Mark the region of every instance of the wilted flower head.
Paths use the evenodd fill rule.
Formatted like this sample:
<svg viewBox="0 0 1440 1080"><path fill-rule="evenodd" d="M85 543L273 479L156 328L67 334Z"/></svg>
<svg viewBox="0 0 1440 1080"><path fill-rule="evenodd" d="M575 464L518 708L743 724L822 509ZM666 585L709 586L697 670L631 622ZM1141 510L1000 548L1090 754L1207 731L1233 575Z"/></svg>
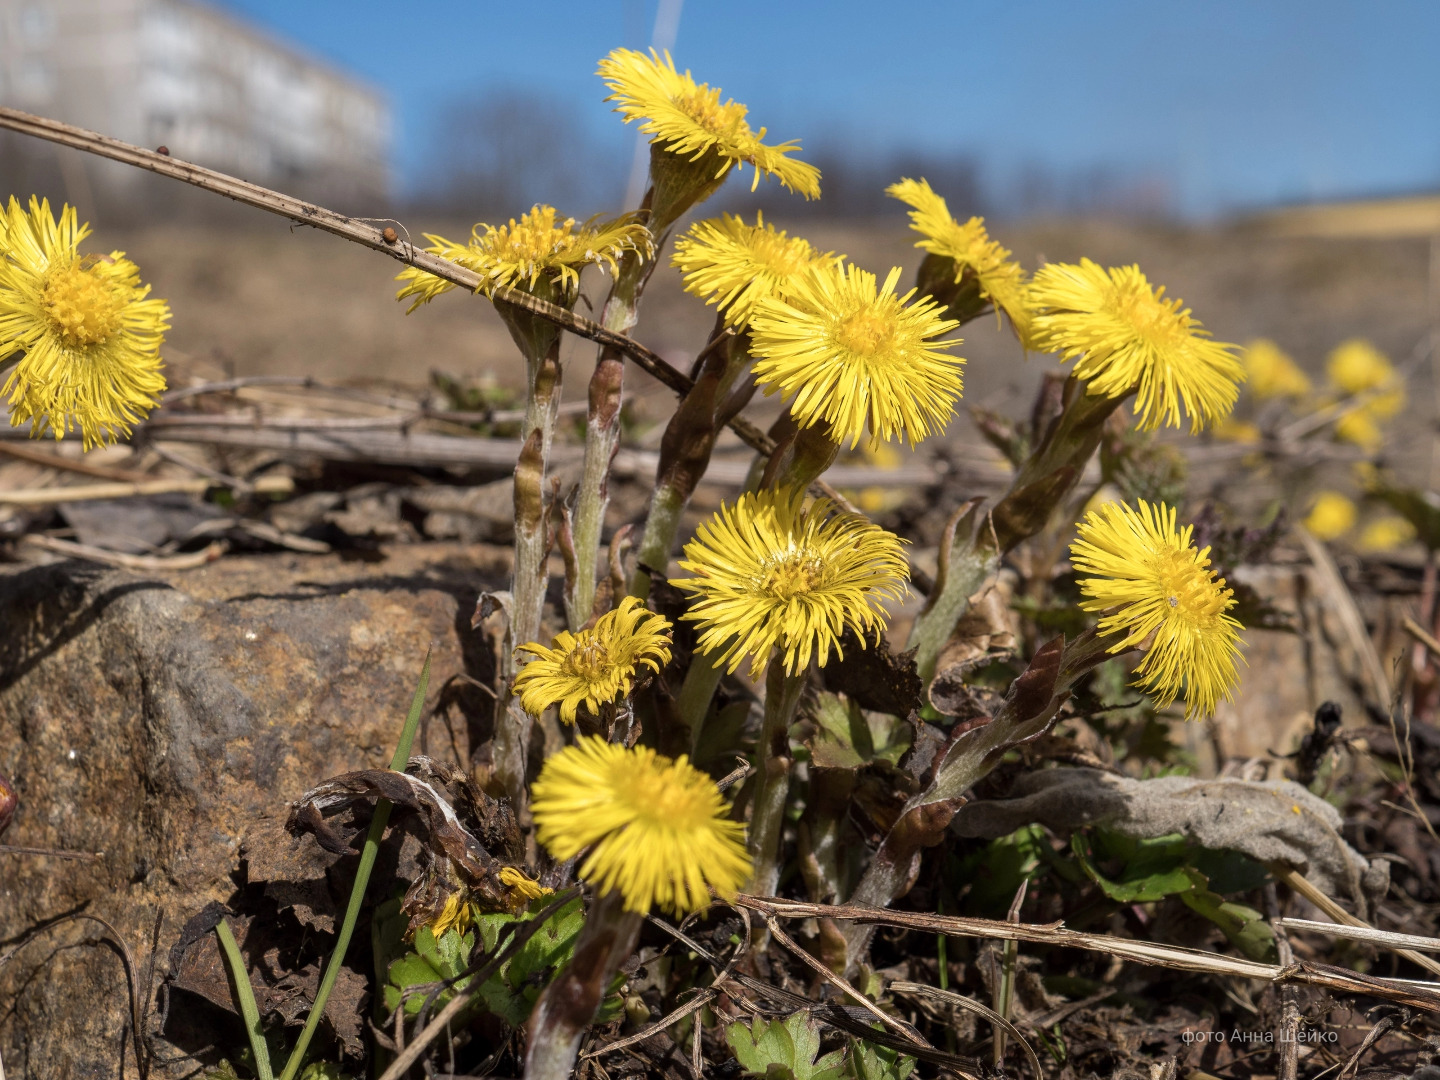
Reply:
<svg viewBox="0 0 1440 1080"><path fill-rule="evenodd" d="M719 179L731 168L754 167L753 191L763 174L774 175L784 186L809 198L819 197L819 169L788 156L800 148L794 141L772 146L763 142L767 129L753 130L746 119L747 107L732 100L722 102L720 89L696 83L688 71L679 73L667 50L663 55L619 48L600 61L598 73L613 93L607 100L615 102L626 123L641 120L640 132L652 136L652 143L681 158L696 162L709 153L717 158L714 178Z"/></svg>
<svg viewBox="0 0 1440 1080"><path fill-rule="evenodd" d="M74 207L64 206L57 221L47 201L30 198L28 213L13 196L0 215L0 362L21 353L2 390L9 398L12 426L31 420L33 437L52 429L56 440L73 427L79 427L85 449L112 441L155 407L166 385L159 352L171 313L164 300L148 299L150 287L140 282L138 268L119 251L81 256L77 247L91 232L79 224Z"/></svg>
<svg viewBox="0 0 1440 1080"><path fill-rule="evenodd" d="M773 296L758 302L750 323L755 376L768 394L781 392L797 422L804 427L827 422L836 441L858 442L868 429L871 443L905 438L913 445L947 423L962 389L961 369L965 361L944 351L960 344L958 339L933 341L959 324L942 316L940 306L927 298L910 304L915 288L898 297L895 290L901 271L894 267L881 287L873 274L848 265L815 265L787 286L785 297Z"/></svg>
<svg viewBox="0 0 1440 1080"><path fill-rule="evenodd" d="M1109 651L1116 654L1151 640L1137 671L1137 685L1154 696L1162 709L1184 692L1187 719L1212 714L1220 698L1231 700L1236 682L1240 623L1225 612L1234 606L1233 591L1210 570L1209 548L1197 551L1191 542L1192 525L1177 531L1175 509L1141 501L1137 511L1121 503L1109 503L1090 513L1079 526L1077 539L1071 544L1071 560L1077 572L1098 575L1079 579L1084 611L1107 612L1098 623L1101 633L1124 636Z"/></svg>
<svg viewBox="0 0 1440 1080"><path fill-rule="evenodd" d="M599 618L591 629L558 634L549 648L533 642L519 646L517 652L529 652L536 657L521 668L513 683L525 711L537 716L552 705L559 705L561 721L572 724L582 702L593 713L631 692L642 668L657 672L671 660L671 625L666 618L645 608L640 600L632 596L623 598L619 606Z"/></svg>
<svg viewBox="0 0 1440 1080"><path fill-rule="evenodd" d="M620 890L627 910L644 913L657 906L680 917L708 906L710 888L723 897L732 896L750 875L750 863L744 848L744 825L726 818L727 808L714 782L682 756L672 761L643 746L629 749L592 736L582 736L576 743L547 759L531 791L531 809L539 840L557 860L570 859L589 849L577 873L603 893Z"/></svg>
<svg viewBox="0 0 1440 1080"><path fill-rule="evenodd" d="M574 218L559 219L556 208L539 203L519 219L500 226L477 224L468 243L457 243L431 233L424 236L431 244L425 250L467 267L482 277L480 291L490 294L497 288L519 288L533 291L543 276L564 292L578 290L580 269L595 263L615 274L621 254L633 250L650 257L653 253L653 239L644 225L632 221L591 219L581 224ZM414 297L407 313L455 287L452 283L414 267L406 267L395 279L405 283L397 295L397 300Z"/></svg>
<svg viewBox="0 0 1440 1080"><path fill-rule="evenodd" d="M696 598L685 618L700 625L699 647L733 672L749 656L752 676L758 674L777 647L789 674L806 669L813 655L823 667L848 627L864 642L870 632L886 624L885 602L903 597L909 569L899 538L857 514L834 513L828 500L821 499L805 510L803 491L747 493L700 525L695 539L686 545L680 567L698 576L670 581Z"/></svg>
<svg viewBox="0 0 1440 1080"><path fill-rule="evenodd" d="M837 265L844 259L831 253L819 253L804 238L792 237L763 222L763 215L758 213L755 226L746 225L739 216L724 214L719 218L696 222L676 243L672 264L684 273L685 290L724 310L726 324L736 327L746 324L759 301L773 297L785 297L797 280L813 265Z"/></svg>
<svg viewBox="0 0 1440 1080"><path fill-rule="evenodd" d="M1165 299L1163 287L1155 290L1136 265L1107 270L1087 258L1076 264L1053 263L1039 268L1028 291L1034 312L1032 337L1035 348L1060 353L1064 359L1076 359L1075 375L1089 381L1089 392L1119 399L1135 389L1141 430L1152 430L1162 423L1179 428L1182 404L1195 432L1231 412L1246 373L1228 345L1211 341L1179 299Z"/></svg>

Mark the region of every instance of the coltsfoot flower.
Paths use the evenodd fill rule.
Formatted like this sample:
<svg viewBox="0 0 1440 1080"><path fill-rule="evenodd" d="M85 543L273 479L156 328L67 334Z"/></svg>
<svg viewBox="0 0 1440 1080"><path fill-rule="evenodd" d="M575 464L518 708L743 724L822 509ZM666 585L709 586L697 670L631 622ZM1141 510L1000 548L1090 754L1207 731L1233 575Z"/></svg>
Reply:
<svg viewBox="0 0 1440 1080"><path fill-rule="evenodd" d="M643 667L657 673L671 658L671 624L662 616L647 610L636 597L625 597L618 607L600 617L592 628L575 633L561 631L549 648L534 642L518 646L517 652L529 652L537 658L522 666L513 683L525 711L537 716L552 705L559 705L561 721L572 725L582 702L592 713L632 691L638 674Z"/></svg>
<svg viewBox="0 0 1440 1080"><path fill-rule="evenodd" d="M1405 401L1404 380L1384 355L1365 339L1352 339L1344 342L1331 352L1327 362L1327 376L1333 392L1330 401L1334 404L1340 394L1360 397L1359 404L1349 408L1335 423L1335 436L1341 440L1357 445L1372 453L1378 451L1384 444L1382 423L1400 411Z"/></svg>
<svg viewBox="0 0 1440 1080"><path fill-rule="evenodd" d="M1308 395L1312 388L1310 379L1276 343L1268 339L1257 339L1246 346L1242 358L1246 373L1246 384L1250 392L1257 400L1264 401L1279 398L1299 399Z"/></svg>
<svg viewBox="0 0 1440 1080"><path fill-rule="evenodd" d="M751 190L757 188L762 174L775 176L785 187L814 199L820 195L818 168L788 156L800 148L794 141L772 146L763 142L767 129L753 130L747 120L747 107L732 100L721 102L721 90L695 81L688 71L679 73L668 51L662 54L619 48L601 60L597 71L613 94L605 100L615 102L626 123L641 120L640 131L667 152L695 162L710 153L718 158L714 179L722 177L731 169L751 165L755 172Z"/></svg>
<svg viewBox="0 0 1440 1080"><path fill-rule="evenodd" d="M947 424L962 390L963 359L947 353L960 339L934 340L959 325L955 320L943 318L939 304L926 298L911 304L915 288L900 297L894 292L902 270L894 267L879 288L876 276L852 265L814 266L787 287L787 297L769 297L759 302L750 321L755 374L767 395L780 391L801 427L827 422L837 442L848 439L854 447L869 428L871 444L905 438L913 445Z"/></svg>
<svg viewBox="0 0 1440 1080"><path fill-rule="evenodd" d="M844 257L818 251L804 238L792 237L763 222L763 214L758 213L755 226L748 225L738 216L729 214L695 223L677 242L671 263L683 272L685 290L724 311L726 323L734 328L747 324L758 301L773 297L785 298L794 282L814 265L836 266Z"/></svg>
<svg viewBox="0 0 1440 1080"><path fill-rule="evenodd" d="M482 276L480 291L490 294L497 288L518 288L533 292L543 275L564 292L578 291L580 270L587 265L599 265L615 275L621 254L633 250L653 256L653 240L645 225L623 219L608 221L594 218L580 224L575 218L560 219L556 208L538 203L519 219L500 226L477 223L468 242L461 244L434 234L424 234L430 245L424 250L458 263ZM456 287L452 283L413 267L406 267L395 279L404 283L395 299L414 297L407 313Z"/></svg>
<svg viewBox="0 0 1440 1080"><path fill-rule="evenodd" d="M1176 531L1176 510L1163 504L1141 502L1137 511L1121 503L1109 503L1090 513L1078 528L1078 536L1071 546L1071 561L1078 572L1099 575L1079 580L1086 612L1107 612L1097 625L1103 634L1125 636L1108 651L1119 654L1153 637L1137 670L1136 685L1153 695L1159 708L1168 707L1183 691L1186 701L1186 719L1211 715L1220 699L1231 700L1236 683L1241 624L1225 612L1234 606L1233 591L1210 569L1209 548L1197 551L1191 542L1192 525Z"/></svg>
<svg viewBox="0 0 1440 1080"><path fill-rule="evenodd" d="M532 901L553 893L553 889L540 884L516 868L505 866L498 871L499 882L506 888L505 898L509 910L514 913L521 911Z"/></svg>
<svg viewBox="0 0 1440 1080"><path fill-rule="evenodd" d="M698 576L670 581L696 598L685 618L699 624L699 647L733 673L747 656L756 677L777 647L788 674L804 671L813 656L824 667L832 650L840 655L840 638L848 627L864 642L871 631L886 626L885 602L903 597L909 572L901 540L858 514L834 513L828 500L819 499L806 510L803 491L747 493L700 525L695 539L686 545L680 567Z"/></svg>
<svg viewBox="0 0 1440 1080"><path fill-rule="evenodd" d="M951 214L944 198L934 192L926 180L903 179L886 189L887 194L910 206L911 228L923 237L914 245L938 257L952 259L955 265L954 280L957 285L968 272L974 275L982 295L998 310L1006 314L1023 342L1028 340L1029 313L1024 269L1010 258L1010 251L988 237L983 218L973 216L962 225Z"/></svg>
<svg viewBox="0 0 1440 1080"><path fill-rule="evenodd" d="M1213 342L1178 299L1165 299L1163 287L1154 289L1136 265L1106 269L1086 258L1077 264L1051 263L1037 271L1028 290L1033 311L1032 342L1037 349L1060 353L1063 359L1076 359L1075 375L1089 381L1089 393L1119 398L1136 389L1140 429L1152 430L1163 424L1179 428L1182 404L1195 432L1231 413L1246 372L1228 344Z"/></svg>
<svg viewBox="0 0 1440 1080"><path fill-rule="evenodd" d="M1318 539L1325 541L1338 539L1354 527L1358 514L1354 502L1340 492L1327 490L1320 492L1304 522L1305 528Z"/></svg>
<svg viewBox="0 0 1440 1080"><path fill-rule="evenodd" d="M539 840L557 860L567 860L590 848L578 875L594 884L601 893L620 890L627 910L644 913L657 906L679 917L708 906L710 888L723 897L733 896L750 875L750 861L744 849L744 825L727 818L727 807L712 779L691 766L684 755L672 761L643 746L630 749L586 735L546 761L531 791L531 809Z"/></svg>
<svg viewBox="0 0 1440 1080"><path fill-rule="evenodd" d="M79 255L78 246L90 233L88 225L79 225L75 209L64 205L57 221L48 202L30 198L28 213L13 196L0 216L0 364L17 353L22 354L2 389L9 399L12 426L31 420L33 437L51 430L58 441L69 429L79 428L85 449L112 442L150 412L165 388L160 350L171 312L164 300L147 298L151 288L140 281L138 267L121 253Z"/></svg>

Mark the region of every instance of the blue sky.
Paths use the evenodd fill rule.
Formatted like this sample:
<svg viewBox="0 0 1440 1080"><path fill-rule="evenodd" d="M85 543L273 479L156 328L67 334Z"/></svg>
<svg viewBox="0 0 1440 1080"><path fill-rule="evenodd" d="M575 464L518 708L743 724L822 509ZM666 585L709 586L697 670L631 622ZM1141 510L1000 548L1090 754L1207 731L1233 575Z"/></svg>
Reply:
<svg viewBox="0 0 1440 1080"><path fill-rule="evenodd" d="M1096 170L1164 178L1177 208L1193 216L1266 203L1440 188L1440 5L1429 0L1025 0L943 3L924 0L684 0L674 52L678 64L750 106L752 119L780 139L835 143L878 158L902 150L977 156L989 185L1002 187L1029 164L1062 173ZM649 45L656 0L552 0L548 3L430 0L423 4L350 0L216 0L224 7L367 79L389 93L396 124L396 172L403 192L420 184L440 104L514 86L544 93L565 104L625 172L632 144L602 99L594 62L612 47Z"/></svg>

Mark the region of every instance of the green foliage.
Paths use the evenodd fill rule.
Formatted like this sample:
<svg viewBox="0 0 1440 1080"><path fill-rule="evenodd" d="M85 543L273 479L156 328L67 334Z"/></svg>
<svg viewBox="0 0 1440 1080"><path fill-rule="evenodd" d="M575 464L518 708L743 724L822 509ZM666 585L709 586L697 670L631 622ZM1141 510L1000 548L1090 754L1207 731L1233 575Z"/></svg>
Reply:
<svg viewBox="0 0 1440 1080"><path fill-rule="evenodd" d="M1179 834L1152 839L1135 839L1097 828L1092 834L1077 830L1071 837L1072 851L1085 873L1116 903L1154 902L1173 896L1221 929L1229 941L1251 960L1274 961L1276 951L1273 930L1257 910L1236 902L1228 901L1211 887L1211 880L1198 864L1208 865L1216 874L1215 884L1231 892L1256 887L1265 880L1265 869L1237 852L1209 852L1192 846ZM1096 865L1099 860L1118 865L1118 870L1103 875Z"/></svg>
<svg viewBox="0 0 1440 1080"><path fill-rule="evenodd" d="M815 766L836 768L853 768L876 762L884 762L894 767L910 748L912 735L909 725L893 716L865 711L854 701L830 692L821 692L808 718L795 727L794 734L802 739Z"/></svg>
<svg viewBox="0 0 1440 1080"><path fill-rule="evenodd" d="M495 952L505 925L534 918L551 900L542 896L520 915L501 913L480 915L473 930L463 935L451 928L438 939L427 926L415 934L414 950L390 964L384 1002L392 1013L403 1002L408 1015L418 1013L429 991L404 991L456 978L455 987L438 995L435 1006L443 1006L457 990L469 990L474 977L458 978L475 960L477 930L481 955ZM515 1028L525 1023L541 990L570 959L585 916L578 897L556 912L502 967L477 988L474 1008L485 1008Z"/></svg>
<svg viewBox="0 0 1440 1080"><path fill-rule="evenodd" d="M337 1064L329 1062L313 1062L304 1069L300 1076L300 1080L353 1080L353 1074L345 1071Z"/></svg>
<svg viewBox="0 0 1440 1080"><path fill-rule="evenodd" d="M849 1063L854 1080L905 1080L913 1071L917 1063L916 1059L902 1054L896 1050L852 1038Z"/></svg>
<svg viewBox="0 0 1440 1080"><path fill-rule="evenodd" d="M749 1075L762 1076L770 1080L842 1080L846 1075L843 1049L817 1057L820 1047L819 1025L808 1012L796 1012L782 1021L757 1019L751 1027L739 1021L727 1027L726 1038L737 1060Z"/></svg>
<svg viewBox="0 0 1440 1080"><path fill-rule="evenodd" d="M849 1039L849 1052L840 1048L820 1056L820 1025L808 1012L800 1011L780 1020L756 1020L749 1026L740 1021L726 1028L726 1038L738 1062L750 1075L765 1077L769 1080L907 1080L917 1064L915 1059L892 1049L854 1038Z"/></svg>

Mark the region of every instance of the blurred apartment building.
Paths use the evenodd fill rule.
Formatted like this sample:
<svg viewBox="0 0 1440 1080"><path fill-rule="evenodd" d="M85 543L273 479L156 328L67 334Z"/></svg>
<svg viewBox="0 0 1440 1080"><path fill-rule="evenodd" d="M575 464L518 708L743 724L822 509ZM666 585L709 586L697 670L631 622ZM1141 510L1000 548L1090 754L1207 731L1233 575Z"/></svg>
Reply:
<svg viewBox="0 0 1440 1080"><path fill-rule="evenodd" d="M389 185L390 114L380 92L209 5L191 0L0 0L0 104L58 119L151 148L163 145L175 156L262 184L348 208L377 206L385 200ZM0 144L0 194L34 191L122 215L163 212L176 195L174 181L160 182L136 170L10 134Z"/></svg>

